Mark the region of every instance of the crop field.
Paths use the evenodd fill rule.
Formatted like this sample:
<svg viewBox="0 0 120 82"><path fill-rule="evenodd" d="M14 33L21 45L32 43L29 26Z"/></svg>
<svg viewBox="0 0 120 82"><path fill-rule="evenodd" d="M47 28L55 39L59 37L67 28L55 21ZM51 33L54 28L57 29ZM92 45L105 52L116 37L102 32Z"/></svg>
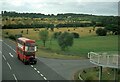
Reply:
<svg viewBox="0 0 120 82"><path fill-rule="evenodd" d="M67 32L71 32L69 33L75 32L79 34L81 36L79 37L91 36L96 35L95 31L92 31L93 27L83 27L85 28L82 27L78 28L58 28L60 29L55 28L53 33L49 28L49 36L50 36L55 32L65 32L66 31ZM8 32L8 34L14 34L12 35L21 34L25 37L27 37L31 39L38 40L39 40L39 32L40 30L44 30L44 28L40 28L42 29L39 29L39 31L34 31L34 29L28 29L28 35L27 33L27 29L7 29L3 30L4 33ZM89 30L91 30L91 33L89 33ZM96 29L98 28L100 27L96 27ZM20 32L23 31L23 33ZM68 30L69 30L70 31L68 31Z"/></svg>

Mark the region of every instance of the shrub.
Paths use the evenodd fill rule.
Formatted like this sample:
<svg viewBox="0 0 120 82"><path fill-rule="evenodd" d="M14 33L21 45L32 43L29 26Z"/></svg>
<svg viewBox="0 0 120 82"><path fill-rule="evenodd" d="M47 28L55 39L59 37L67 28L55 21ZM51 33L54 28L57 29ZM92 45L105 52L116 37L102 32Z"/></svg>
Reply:
<svg viewBox="0 0 120 82"><path fill-rule="evenodd" d="M6 32L4 33L7 35L10 33Z"/></svg>
<svg viewBox="0 0 120 82"><path fill-rule="evenodd" d="M15 36L11 34L10 36L9 34L9 38L13 40L16 40L16 37Z"/></svg>
<svg viewBox="0 0 120 82"><path fill-rule="evenodd" d="M67 30L70 31L70 29Z"/></svg>
<svg viewBox="0 0 120 82"><path fill-rule="evenodd" d="M23 33L23 30L20 32Z"/></svg>
<svg viewBox="0 0 120 82"><path fill-rule="evenodd" d="M105 29L99 28L96 30L96 34L99 36L106 36L107 34L107 30Z"/></svg>
<svg viewBox="0 0 120 82"><path fill-rule="evenodd" d="M79 34L74 32L72 33L74 38L79 38Z"/></svg>
<svg viewBox="0 0 120 82"><path fill-rule="evenodd" d="M22 37L22 34L16 34L15 37L17 38Z"/></svg>
<svg viewBox="0 0 120 82"><path fill-rule="evenodd" d="M54 28L53 27L49 28L52 30L50 31L54 31Z"/></svg>
<svg viewBox="0 0 120 82"><path fill-rule="evenodd" d="M89 30L89 33L91 33L91 30Z"/></svg>

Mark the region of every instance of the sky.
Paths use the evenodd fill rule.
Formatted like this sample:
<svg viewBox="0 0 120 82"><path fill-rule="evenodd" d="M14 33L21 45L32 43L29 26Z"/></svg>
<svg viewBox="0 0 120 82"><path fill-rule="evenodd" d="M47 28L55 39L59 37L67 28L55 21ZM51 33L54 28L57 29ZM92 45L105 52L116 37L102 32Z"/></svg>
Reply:
<svg viewBox="0 0 120 82"><path fill-rule="evenodd" d="M1 11L2 10L11 11L22 12L20 13L25 12L36 13L51 14L66 13L70 13L85 14L102 15L109 15L107 16L114 15L114 16L118 15L118 1L120 0L98 0L100 1L96 0L0 0Z"/></svg>

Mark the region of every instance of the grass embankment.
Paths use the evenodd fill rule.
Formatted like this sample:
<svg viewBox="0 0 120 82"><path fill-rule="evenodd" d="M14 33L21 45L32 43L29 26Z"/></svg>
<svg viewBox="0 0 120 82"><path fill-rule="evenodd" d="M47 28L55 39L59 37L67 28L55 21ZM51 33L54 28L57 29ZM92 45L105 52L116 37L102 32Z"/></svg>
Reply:
<svg viewBox="0 0 120 82"><path fill-rule="evenodd" d="M79 78L79 74L83 80L99 80L99 67L93 67L95 68L91 68L79 71L75 74L74 79L77 80L81 80ZM114 80L114 69L110 68L103 68L102 71L102 80ZM117 71L116 75L116 79L120 78L120 76Z"/></svg>
<svg viewBox="0 0 120 82"><path fill-rule="evenodd" d="M4 34L6 32L8 32L8 34L14 34L14 35L19 33L23 30L22 36L26 37L36 40L36 42L38 46L38 48L37 55L43 57L55 58L66 59L80 59L82 57L87 57L87 53L91 51L99 52L116 51L118 50L118 36L114 36L110 35L106 36L96 36L95 31L93 31L90 33L89 34L89 30L92 30L92 27L86 28L88 27L84 28L76 28L75 30L72 28L68 28L71 30L68 32L76 32L80 34L80 38L78 39L74 39L74 43L72 47L70 47L68 51L61 51L59 46L57 42L57 40L53 39L52 38L51 42L49 38L47 42L46 43L46 48L43 48L43 44L41 40L39 40L39 31L34 31L33 29L29 29L29 33L27 34L26 35L27 31L26 29L8 29L4 30ZM68 31L68 29L66 28L58 28L60 29L55 28L53 33L49 29L49 36L50 36L55 32L57 32L62 31L60 32ZM44 30L42 29L41 29L39 30Z"/></svg>

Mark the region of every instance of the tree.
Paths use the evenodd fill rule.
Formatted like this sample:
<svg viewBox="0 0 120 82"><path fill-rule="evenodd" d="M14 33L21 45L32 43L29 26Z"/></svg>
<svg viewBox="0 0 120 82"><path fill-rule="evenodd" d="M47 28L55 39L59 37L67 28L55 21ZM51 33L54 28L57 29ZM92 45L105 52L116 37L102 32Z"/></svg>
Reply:
<svg viewBox="0 0 120 82"><path fill-rule="evenodd" d="M118 25L112 24L110 24L105 27L105 28L108 32L112 31L112 34L120 34L119 29L120 31L120 27Z"/></svg>
<svg viewBox="0 0 120 82"><path fill-rule="evenodd" d="M74 38L79 38L79 34L74 32L72 33Z"/></svg>
<svg viewBox="0 0 120 82"><path fill-rule="evenodd" d="M28 28L27 30L27 35L28 33Z"/></svg>
<svg viewBox="0 0 120 82"><path fill-rule="evenodd" d="M53 38L56 39L57 39L62 32L60 31L61 32L56 32L53 34Z"/></svg>
<svg viewBox="0 0 120 82"><path fill-rule="evenodd" d="M46 42L48 38L48 31L46 30L41 30L39 33L40 38L42 41L45 48L45 46Z"/></svg>
<svg viewBox="0 0 120 82"><path fill-rule="evenodd" d="M96 34L99 36L106 36L107 32L107 30L102 28L98 28L96 31Z"/></svg>
<svg viewBox="0 0 120 82"><path fill-rule="evenodd" d="M61 50L65 51L63 50L67 49L69 49L67 48L73 45L73 41L74 39L72 34L67 32L65 32L63 33L60 35L59 35L58 39L58 43L61 48Z"/></svg>

